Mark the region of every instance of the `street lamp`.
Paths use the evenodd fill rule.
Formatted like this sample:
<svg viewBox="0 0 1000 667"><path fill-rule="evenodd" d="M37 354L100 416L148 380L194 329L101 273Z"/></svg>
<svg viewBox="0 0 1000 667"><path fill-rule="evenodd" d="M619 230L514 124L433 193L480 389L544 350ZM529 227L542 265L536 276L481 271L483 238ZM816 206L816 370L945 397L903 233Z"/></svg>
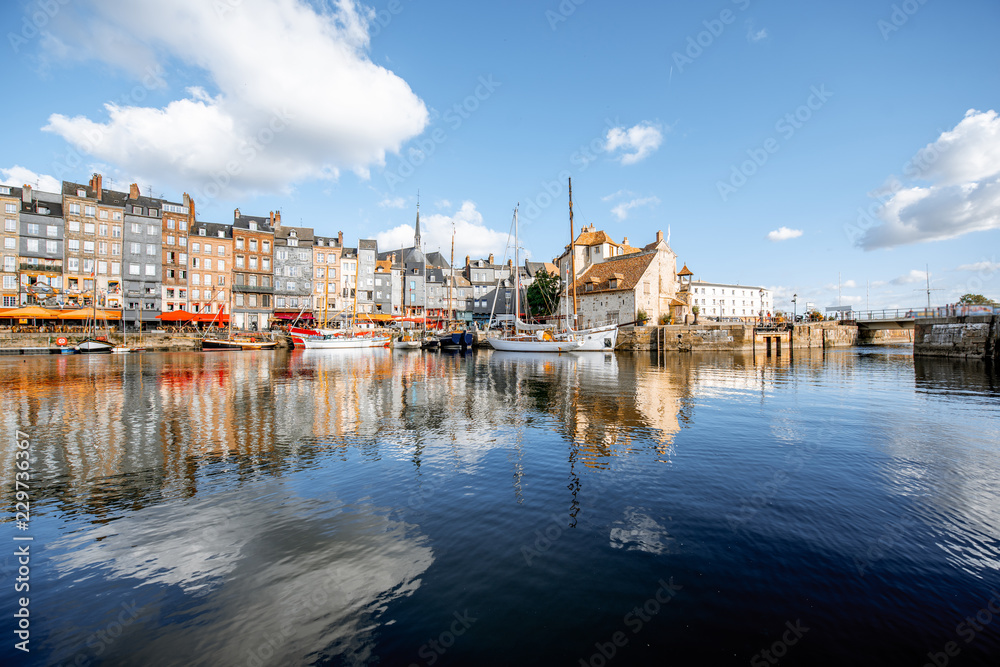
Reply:
<svg viewBox="0 0 1000 667"><path fill-rule="evenodd" d="M764 305L763 301L764 291L762 287L759 291L760 301L760 320L761 326L764 326Z"/></svg>
<svg viewBox="0 0 1000 667"><path fill-rule="evenodd" d="M793 319L792 323L794 325L797 320L796 316L797 312L797 293L795 293L792 298L793 308Z"/></svg>

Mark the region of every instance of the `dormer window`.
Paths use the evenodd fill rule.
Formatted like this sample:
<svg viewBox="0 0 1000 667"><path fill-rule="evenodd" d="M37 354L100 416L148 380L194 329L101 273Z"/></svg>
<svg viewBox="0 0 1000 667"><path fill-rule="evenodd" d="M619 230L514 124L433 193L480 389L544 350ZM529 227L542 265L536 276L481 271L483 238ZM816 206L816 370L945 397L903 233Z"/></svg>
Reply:
<svg viewBox="0 0 1000 667"><path fill-rule="evenodd" d="M86 192L84 189L80 188L78 189L77 189L76 193L78 197L86 197Z"/></svg>
<svg viewBox="0 0 1000 667"><path fill-rule="evenodd" d="M609 285L610 289L617 289L618 285L618 279L616 278L613 278L609 279Z"/></svg>
<svg viewBox="0 0 1000 667"><path fill-rule="evenodd" d="M199 235L202 236L206 236L207 232L208 231L204 228L199 228Z"/></svg>
<svg viewBox="0 0 1000 667"><path fill-rule="evenodd" d="M297 235L295 230L291 230L290 233L290 237L295 238Z"/></svg>
<svg viewBox="0 0 1000 667"><path fill-rule="evenodd" d="M254 221L250 221L249 224L249 229L254 231L258 231L258 226L256 222Z"/></svg>
<svg viewBox="0 0 1000 667"><path fill-rule="evenodd" d="M594 289L594 285L592 282L588 282L585 286L585 291L588 292L592 292Z"/></svg>
<svg viewBox="0 0 1000 667"><path fill-rule="evenodd" d="M221 238L225 238L225 236L224 231L220 230L217 233L218 237Z"/></svg>

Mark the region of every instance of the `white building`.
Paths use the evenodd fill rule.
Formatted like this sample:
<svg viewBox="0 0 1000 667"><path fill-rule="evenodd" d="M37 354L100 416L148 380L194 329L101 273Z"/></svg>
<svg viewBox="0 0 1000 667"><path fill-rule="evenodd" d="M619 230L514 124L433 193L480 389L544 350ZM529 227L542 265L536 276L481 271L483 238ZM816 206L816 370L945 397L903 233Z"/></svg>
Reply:
<svg viewBox="0 0 1000 667"><path fill-rule="evenodd" d="M692 281L690 290L691 306L699 306L699 318L705 319L752 322L762 317L767 319L774 316L772 295L770 291L762 287L733 284L712 283L701 281Z"/></svg>

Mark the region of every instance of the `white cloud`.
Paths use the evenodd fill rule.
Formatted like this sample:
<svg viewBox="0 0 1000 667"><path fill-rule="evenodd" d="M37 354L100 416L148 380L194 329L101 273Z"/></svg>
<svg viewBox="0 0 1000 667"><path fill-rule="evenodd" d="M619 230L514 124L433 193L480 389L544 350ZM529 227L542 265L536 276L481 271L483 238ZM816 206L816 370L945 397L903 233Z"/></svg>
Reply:
<svg viewBox="0 0 1000 667"><path fill-rule="evenodd" d="M609 153L621 152L617 159L624 165L634 164L646 158L661 146L663 139L663 133L660 127L645 121L630 128L617 127L608 129L605 146L605 151Z"/></svg>
<svg viewBox="0 0 1000 667"><path fill-rule="evenodd" d="M768 33L765 27L759 30L755 30L752 22L747 22L747 39L749 43L756 43L768 38Z"/></svg>
<svg viewBox="0 0 1000 667"><path fill-rule="evenodd" d="M455 264L464 264L464 258L467 254L474 258L486 257L493 252L499 262L507 243L508 233L491 229L484 222L482 214L476 209L476 204L470 201L465 201L453 216L435 214L420 218L422 240L425 252L440 251L446 259L450 258L453 229L455 241ZM414 228L413 224L404 224L376 235L380 252L413 246Z"/></svg>
<svg viewBox="0 0 1000 667"><path fill-rule="evenodd" d="M937 140L920 150L903 169L904 175L911 183L908 187L895 177L889 179L890 192L872 193L881 198L883 205L877 211L878 222L857 237L857 243L866 250L954 238L972 232L1000 228L1000 119L996 111L981 112L969 109L961 122L952 130L943 132ZM915 185L913 181L928 181L930 186Z"/></svg>
<svg viewBox="0 0 1000 667"><path fill-rule="evenodd" d="M428 123L428 110L403 79L370 61L367 52L372 11L347 0L314 4L301 0L243 0L237 3L188 0L142 4L127 0L91 1L82 21L58 36L89 58L100 59L139 76L134 65L176 60L203 74L212 93L199 86L188 87L186 95L159 108L139 106L145 94L106 104L107 121L53 114L44 129L60 135L79 150L148 179L190 189L206 197L281 190L308 179L336 179L345 168L365 179L370 165L383 165L387 151L398 151L404 142L422 132ZM103 27L113 31L118 45L97 50L101 40L92 37Z"/></svg>
<svg viewBox="0 0 1000 667"><path fill-rule="evenodd" d="M442 199L435 202L435 206L439 209L451 209L452 205L451 201L446 199Z"/></svg>
<svg viewBox="0 0 1000 667"><path fill-rule="evenodd" d="M620 197L628 196L632 196L635 194L628 190L621 189L614 193L605 196L601 198L602 201L607 202L611 201Z"/></svg>
<svg viewBox="0 0 1000 667"><path fill-rule="evenodd" d="M957 270L962 271L982 272L991 273L996 271L1000 271L1000 263L992 261L984 260L979 262L971 264L964 264L957 267Z"/></svg>
<svg viewBox="0 0 1000 667"><path fill-rule="evenodd" d="M379 202L377 206L384 208L392 208L401 209L405 208L407 202L405 198L401 197L391 198L387 197Z"/></svg>
<svg viewBox="0 0 1000 667"><path fill-rule="evenodd" d="M39 190L54 193L61 193L61 181L49 175L42 174L38 174L24 167L17 165L9 168L0 168L0 180L4 185L8 185L20 187L26 184L31 186Z"/></svg>
<svg viewBox="0 0 1000 667"><path fill-rule="evenodd" d="M928 276L927 271L915 270L911 270L908 274L892 279L891 284L896 285L902 285L920 283L926 283Z"/></svg>
<svg viewBox="0 0 1000 667"><path fill-rule="evenodd" d="M622 221L626 219L630 210L642 206L657 206L660 202L660 198L653 196L650 197L640 198L621 203L614 207L611 211L618 221Z"/></svg>
<svg viewBox="0 0 1000 667"><path fill-rule="evenodd" d="M783 226L768 233L767 238L773 242L779 242L800 237L804 234L802 230L791 229Z"/></svg>

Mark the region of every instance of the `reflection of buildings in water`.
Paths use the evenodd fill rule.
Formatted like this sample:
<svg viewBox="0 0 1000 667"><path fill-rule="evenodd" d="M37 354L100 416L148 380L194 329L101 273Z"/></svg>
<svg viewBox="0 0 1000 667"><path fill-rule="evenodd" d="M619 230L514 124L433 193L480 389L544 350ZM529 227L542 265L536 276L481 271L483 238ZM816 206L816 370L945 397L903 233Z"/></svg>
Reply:
<svg viewBox="0 0 1000 667"><path fill-rule="evenodd" d="M188 610L197 610L197 623L186 623L184 611L158 621L156 634L143 633L143 619L112 647L139 663L228 664L270 644L273 658L263 652L248 664L298 664L318 654L346 656L348 662L368 663L374 646L375 619L390 602L413 594L420 587L420 578L434 561L433 552L415 526L392 520L389 508L347 505L332 497L302 499L279 481L269 481L244 490L148 507L124 516L112 524L98 525L50 545L56 569L65 577L101 568L105 589L124 587L141 610L163 598L162 588L175 587L190 597ZM85 637L104 626L106 619L81 618L79 636L66 635L54 652L60 661L77 650ZM263 495L284 499L279 505L252 502Z"/></svg>

